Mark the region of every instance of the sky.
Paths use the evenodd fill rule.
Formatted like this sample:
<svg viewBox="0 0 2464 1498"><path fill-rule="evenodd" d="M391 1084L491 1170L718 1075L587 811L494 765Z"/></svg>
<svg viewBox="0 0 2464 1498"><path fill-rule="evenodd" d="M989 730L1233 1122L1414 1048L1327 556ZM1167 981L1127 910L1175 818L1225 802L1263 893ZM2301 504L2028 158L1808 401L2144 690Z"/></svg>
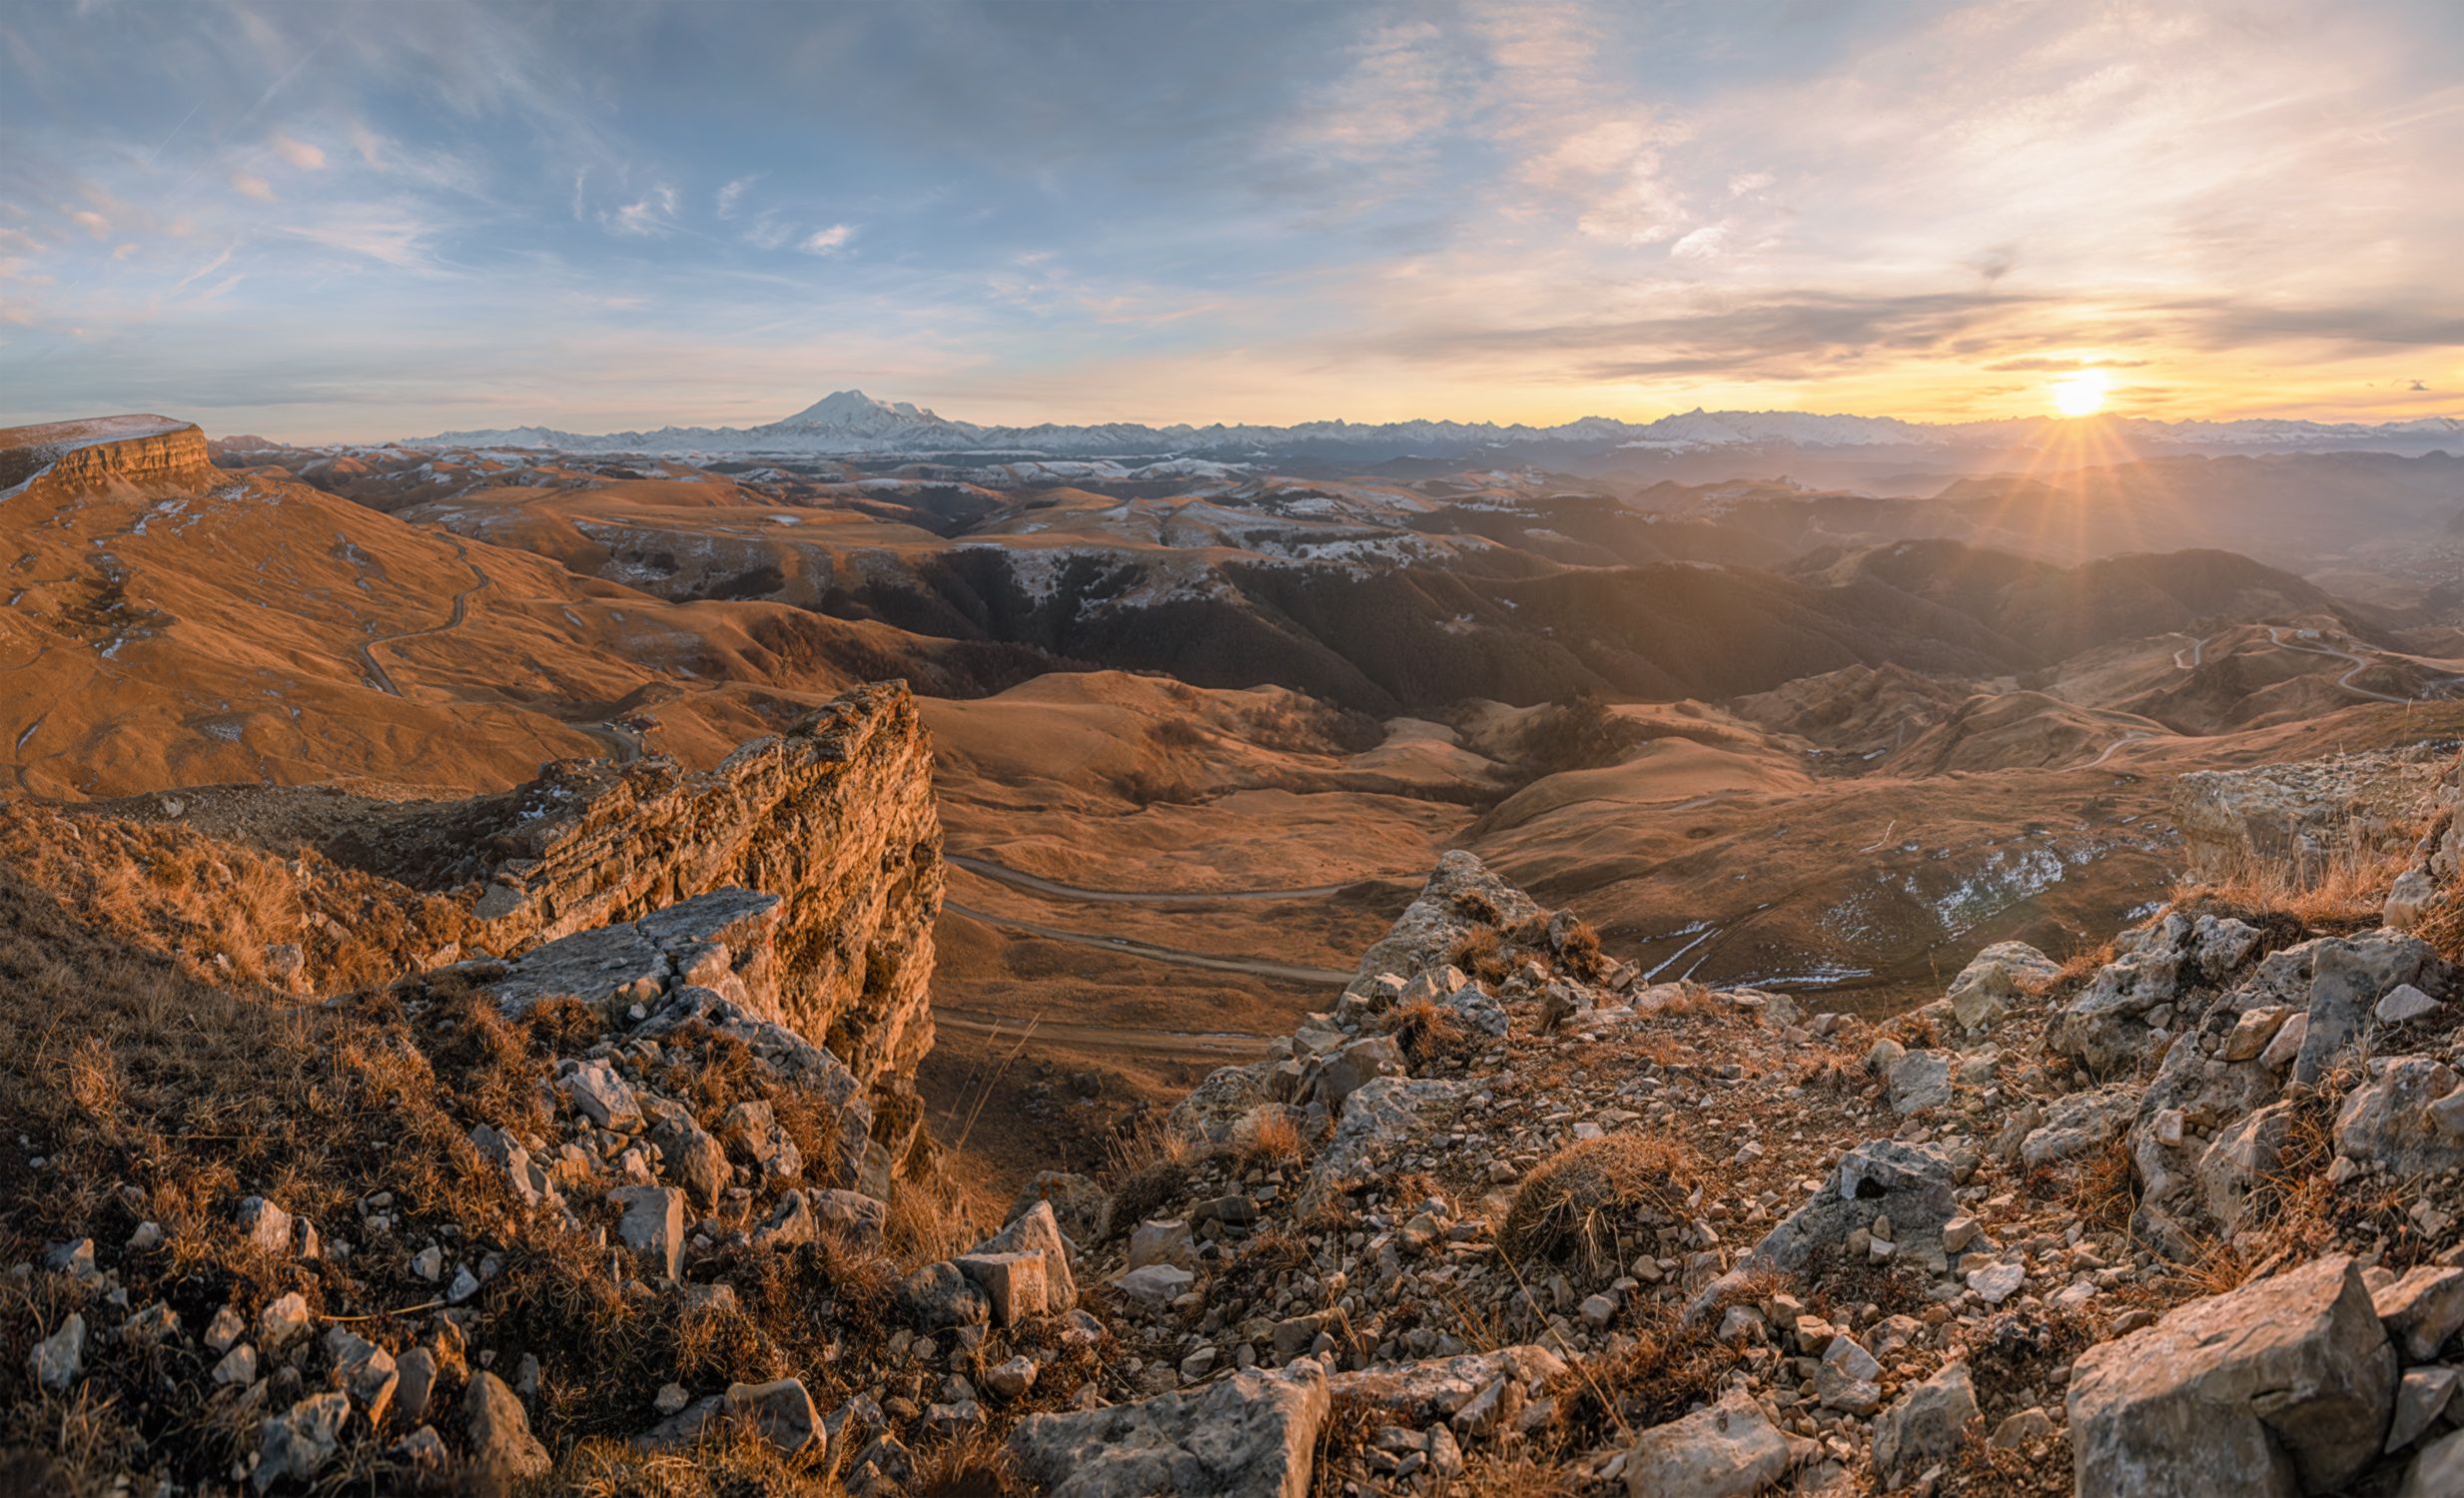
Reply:
<svg viewBox="0 0 2464 1498"><path fill-rule="evenodd" d="M1940 420L2052 413L2056 384L2084 368L2130 415L2374 419L2464 412L2464 7L2443 0L2318 3L1529 0L1508 5L1180 3L392 5L0 0L0 424L142 409L293 440L373 439L536 421L575 430L769 421L847 386L978 421L1561 420L1714 408L1839 410Z"/></svg>

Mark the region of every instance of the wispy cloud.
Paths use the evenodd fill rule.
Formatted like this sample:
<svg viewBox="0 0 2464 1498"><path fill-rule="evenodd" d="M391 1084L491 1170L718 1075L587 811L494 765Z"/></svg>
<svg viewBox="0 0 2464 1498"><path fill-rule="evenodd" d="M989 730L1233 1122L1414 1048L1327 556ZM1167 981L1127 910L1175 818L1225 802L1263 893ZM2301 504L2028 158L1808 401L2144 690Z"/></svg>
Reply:
<svg viewBox="0 0 2464 1498"><path fill-rule="evenodd" d="M232 189L244 197L267 203L276 202L277 195L270 182L262 176L244 172L234 172L229 179Z"/></svg>
<svg viewBox="0 0 2464 1498"><path fill-rule="evenodd" d="M637 238L663 236L673 230L677 201L676 194L671 187L662 184L654 186L638 198L611 211L602 219L609 231L620 236Z"/></svg>
<svg viewBox="0 0 2464 1498"><path fill-rule="evenodd" d="M736 178L722 185L715 194L714 205L716 216L723 221L734 217L747 191L757 179L756 175Z"/></svg>
<svg viewBox="0 0 2464 1498"><path fill-rule="evenodd" d="M277 132L268 142L270 149L278 156L295 168L310 171L322 170L328 164L325 152L317 146Z"/></svg>
<svg viewBox="0 0 2464 1498"><path fill-rule="evenodd" d="M824 256L836 254L844 250L856 234L854 228L842 223L814 231L800 242L798 248L806 254Z"/></svg>

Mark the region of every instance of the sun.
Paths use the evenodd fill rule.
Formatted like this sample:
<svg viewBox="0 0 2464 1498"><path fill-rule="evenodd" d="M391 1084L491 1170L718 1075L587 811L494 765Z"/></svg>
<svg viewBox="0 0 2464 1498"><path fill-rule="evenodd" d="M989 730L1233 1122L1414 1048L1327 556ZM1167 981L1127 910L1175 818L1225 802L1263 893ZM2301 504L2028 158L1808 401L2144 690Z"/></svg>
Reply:
<svg viewBox="0 0 2464 1498"><path fill-rule="evenodd" d="M2110 388L2110 378L2103 371L2090 369L2070 374L2053 382L2051 388L2054 407L2063 417L2080 417L2095 413L2103 408Z"/></svg>

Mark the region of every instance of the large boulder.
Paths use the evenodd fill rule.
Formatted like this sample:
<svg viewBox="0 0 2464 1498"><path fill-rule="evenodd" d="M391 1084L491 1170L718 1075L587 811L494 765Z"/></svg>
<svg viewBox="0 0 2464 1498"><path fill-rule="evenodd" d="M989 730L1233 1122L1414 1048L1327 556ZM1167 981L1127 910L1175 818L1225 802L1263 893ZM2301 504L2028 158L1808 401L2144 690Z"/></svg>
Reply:
<svg viewBox="0 0 2464 1498"><path fill-rule="evenodd" d="M2355 1261L2340 1254L2175 1308L2150 1327L2089 1348L2075 1363L2067 1399L2077 1491L2115 1498L2162 1498L2185 1493L2228 1493L2267 1498L2339 1489L2379 1455L2391 1412L2399 1366Z"/></svg>
<svg viewBox="0 0 2464 1498"><path fill-rule="evenodd" d="M1983 1032L2025 1000L2032 991L2040 992L2059 975L2060 965L2034 947L2019 941L1997 943L1982 950L1953 981L1947 993L1953 1015L1962 1028L1972 1034Z"/></svg>
<svg viewBox="0 0 2464 1498"><path fill-rule="evenodd" d="M2444 993L2446 964L2421 940L2382 929L2347 939L2318 943L2313 958L2306 1031L2291 1073L2295 1082L2314 1085L2346 1058L2369 1024L2378 1001L2396 986L2409 983L2434 995Z"/></svg>
<svg viewBox="0 0 2464 1498"><path fill-rule="evenodd" d="M1068 1413L1032 1415L1018 1424L1008 1446L1022 1473L1053 1498L1301 1498L1310 1490L1316 1439L1331 1407L1325 1374L1315 1362L1303 1359L1271 1372L1242 1369L1197 1392L1166 1394L1138 1403Z"/></svg>
<svg viewBox="0 0 2464 1498"><path fill-rule="evenodd" d="M1883 1139L1860 1144L1845 1155L1824 1189L1770 1230L1753 1249L1751 1263L1789 1273L1800 1272L1822 1255L1839 1250L1853 1231L1871 1228L1877 1216L1888 1216L1902 1253L1941 1253L1942 1226L1957 1214L1955 1188L1960 1168L1944 1147Z"/></svg>
<svg viewBox="0 0 2464 1498"><path fill-rule="evenodd" d="M1750 1498L1778 1480L1789 1467L1789 1443L1756 1402L1742 1391L1732 1391L1714 1405L1641 1433L1626 1460L1626 1481L1632 1498Z"/></svg>
<svg viewBox="0 0 2464 1498"><path fill-rule="evenodd" d="M1952 1456L1964 1441L1969 1423L1980 1414L1966 1362L1953 1362L1923 1382L1911 1387L1878 1417L1875 1425L1874 1458L1877 1470L1887 1484L1896 1485L1914 1478L1931 1464Z"/></svg>
<svg viewBox="0 0 2464 1498"><path fill-rule="evenodd" d="M2446 1171L2464 1164L2464 1137L2442 1121L2452 1118L2464 1124L2453 1110L2433 1110L2431 1105L2455 1095L2464 1083L2449 1067L2425 1057L2409 1056L2388 1059L2380 1076L2349 1094L2337 1114L2333 1145L2340 1156L2379 1164L2401 1179Z"/></svg>

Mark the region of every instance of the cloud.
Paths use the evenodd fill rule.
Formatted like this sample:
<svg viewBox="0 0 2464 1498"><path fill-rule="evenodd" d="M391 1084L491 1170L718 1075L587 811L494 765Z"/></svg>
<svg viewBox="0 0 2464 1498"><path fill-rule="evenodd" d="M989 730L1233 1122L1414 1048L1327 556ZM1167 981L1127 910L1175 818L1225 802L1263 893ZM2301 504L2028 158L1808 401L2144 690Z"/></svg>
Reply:
<svg viewBox="0 0 2464 1498"><path fill-rule="evenodd" d="M715 215L722 220L733 219L746 191L757 179L757 174L731 180L718 189L715 198Z"/></svg>
<svg viewBox="0 0 2464 1498"><path fill-rule="evenodd" d="M400 270L432 275L437 269L431 248L440 231L436 225L419 217L416 208L409 204L347 206L318 220L287 226L283 232L292 238Z"/></svg>
<svg viewBox="0 0 2464 1498"><path fill-rule="evenodd" d="M111 232L110 222L101 214L92 210L73 210L67 216L74 223L83 228L96 239L107 238Z"/></svg>
<svg viewBox="0 0 2464 1498"><path fill-rule="evenodd" d="M814 232L801 241L798 248L806 254L823 256L835 254L844 249L856 233L850 225L837 224Z"/></svg>
<svg viewBox="0 0 2464 1498"><path fill-rule="evenodd" d="M747 245L759 250L774 251L784 247L794 234L794 228L772 211L765 211L742 233L741 240Z"/></svg>
<svg viewBox="0 0 2464 1498"><path fill-rule="evenodd" d="M1668 253L1672 260L1708 263L1719 259L1728 252L1732 232L1726 225L1711 225L1685 234L1670 246Z"/></svg>
<svg viewBox="0 0 2464 1498"><path fill-rule="evenodd" d="M277 132L269 141L270 148L285 161L297 168L310 171L321 170L327 165L326 153L314 145Z"/></svg>
<svg viewBox="0 0 2464 1498"><path fill-rule="evenodd" d="M662 184L653 187L635 202L621 206L603 218L609 232L624 237L659 237L671 232L677 201L674 189Z"/></svg>
<svg viewBox="0 0 2464 1498"><path fill-rule="evenodd" d="M197 282L229 265L235 253L230 249L226 249L167 289L167 295L175 296Z"/></svg>
<svg viewBox="0 0 2464 1498"><path fill-rule="evenodd" d="M277 196L270 183L263 177L245 173L235 173L229 178L231 187L242 196L264 202L275 202Z"/></svg>

